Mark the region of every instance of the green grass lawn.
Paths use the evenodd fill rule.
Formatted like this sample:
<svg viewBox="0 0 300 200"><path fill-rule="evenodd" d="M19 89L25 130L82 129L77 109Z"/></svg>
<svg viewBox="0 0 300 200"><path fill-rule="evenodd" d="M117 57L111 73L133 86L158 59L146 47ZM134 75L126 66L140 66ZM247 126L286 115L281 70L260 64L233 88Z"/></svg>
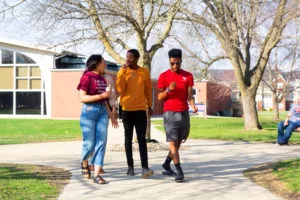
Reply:
<svg viewBox="0 0 300 200"><path fill-rule="evenodd" d="M60 120L38 119L0 119L0 144L9 144L28 143L37 142L56 141L60 141L77 140L81 139L81 132L78 120Z"/></svg>
<svg viewBox="0 0 300 200"><path fill-rule="evenodd" d="M60 141L81 140L81 132L78 120L61 120L39 119L0 119L0 145L7 144L30 143L37 142ZM197 139L209 139L232 140L262 141L267 142L275 142L277 134L276 128L278 122L272 119L274 113L270 112L260 112L259 114L261 123L264 129L260 131L245 131L243 127L243 118L210 118L206 119L197 117L191 117L191 129L190 138ZM291 139L291 143L300 143L300 133L294 133ZM162 123L162 120L153 120L153 123L159 130L164 131ZM286 111L281 113L282 118L286 115Z"/></svg>
<svg viewBox="0 0 300 200"><path fill-rule="evenodd" d="M0 199L7 200L15 200L32 199L36 200L43 199L57 199L58 195L63 190L64 185L68 183L71 176L70 172L61 169L45 166L23 165L4 164L0 164Z"/></svg>
<svg viewBox="0 0 300 200"><path fill-rule="evenodd" d="M263 127L263 130L255 131L245 131L243 127L244 127L244 122L242 118L207 118L207 119L196 117L191 117L191 125L190 138L197 139L211 139L226 140L230 140L257 141L272 142L276 141L277 133L277 125L278 121L272 120L273 114L272 112L260 112L259 115L260 121ZM158 130L164 131L163 124L162 120L157 120L152 122ZM290 141L292 143L300 143L300 133L294 133ZM282 112L281 116L282 120L287 113L287 112Z"/></svg>
<svg viewBox="0 0 300 200"><path fill-rule="evenodd" d="M288 189L295 193L300 193L300 159L291 159L293 160L289 160L276 163L273 167L273 173L282 181L283 181Z"/></svg>

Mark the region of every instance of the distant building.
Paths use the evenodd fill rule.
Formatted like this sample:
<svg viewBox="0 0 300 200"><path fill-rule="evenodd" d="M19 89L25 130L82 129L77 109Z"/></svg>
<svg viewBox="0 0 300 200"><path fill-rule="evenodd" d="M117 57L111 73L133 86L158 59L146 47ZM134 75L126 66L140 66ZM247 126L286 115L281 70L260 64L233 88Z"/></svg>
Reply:
<svg viewBox="0 0 300 200"><path fill-rule="evenodd" d="M232 101L236 101L240 100L240 94L236 80L233 70L208 70L204 80L220 84L225 85L231 88L231 97ZM279 110L289 110L293 104L293 100L299 96L300 96L300 71L295 71L291 73L290 80L290 85L295 88L298 87L298 88L286 96L283 100L279 105ZM273 109L273 94L271 90L265 85L261 83L258 88L256 99L257 105L258 110L269 110ZM282 72L279 77L278 82L278 88L280 88L280 84L283 84L287 80L290 73L288 72Z"/></svg>
<svg viewBox="0 0 300 200"><path fill-rule="evenodd" d="M19 41L15 41L3 38L0 38L0 117L34 116L38 117L55 118L79 118L81 107L76 88L82 74L85 68L85 64L86 56L68 51L63 51L59 52L28 44ZM162 102L157 102L157 91L156 87L157 81L153 80L153 86L154 114L162 114ZM120 66L114 63L107 61L107 73L112 75L114 79Z"/></svg>

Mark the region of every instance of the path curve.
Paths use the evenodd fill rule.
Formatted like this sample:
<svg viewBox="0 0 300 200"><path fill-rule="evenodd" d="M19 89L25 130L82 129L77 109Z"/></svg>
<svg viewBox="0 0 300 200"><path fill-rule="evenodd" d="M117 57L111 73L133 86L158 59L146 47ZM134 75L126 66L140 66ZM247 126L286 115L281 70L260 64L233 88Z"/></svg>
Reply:
<svg viewBox="0 0 300 200"><path fill-rule="evenodd" d="M38 164L60 167L68 170L73 174L69 184L65 187L59 198L63 200L72 199L122 199L126 200L143 199L183 200L181 199L210 200L229 200L238 199L246 200L250 199L273 200L281 198L274 195L264 188L260 187L243 176L242 172L246 169L260 164L274 162L285 159L300 157L300 146L278 146L274 144L221 141L203 140L188 140L186 145L191 147L189 149L181 152L182 165L186 176L186 182L182 183L175 183L172 178L161 175L161 163L165 160L166 152L149 152L149 164L155 171L153 178L145 180L140 178L140 169L139 154L135 151L135 170L138 175L134 177L129 177L125 176L126 168L125 152L106 152L105 171L108 173L103 177L110 183L106 185L96 185L90 180L86 180L81 177L79 166L80 162L80 156L81 142L77 141L73 142L61 142L30 144L6 145L0 146L0 163L7 163ZM122 143L124 141L122 128L115 130L109 129L109 135L108 144ZM152 134L154 138L163 141L165 136L160 132L153 128Z"/></svg>

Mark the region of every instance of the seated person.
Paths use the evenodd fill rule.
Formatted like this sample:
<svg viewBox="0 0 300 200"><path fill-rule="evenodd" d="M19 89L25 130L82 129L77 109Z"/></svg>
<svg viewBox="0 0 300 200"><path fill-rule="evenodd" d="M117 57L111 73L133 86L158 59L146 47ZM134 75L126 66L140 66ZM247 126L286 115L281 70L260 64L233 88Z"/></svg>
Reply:
<svg viewBox="0 0 300 200"><path fill-rule="evenodd" d="M292 134L292 132L298 130L300 126L300 95L296 100L294 105L293 106L290 110L285 120L278 123L278 136L277 141L279 145L287 145ZM285 134L284 132L285 129Z"/></svg>

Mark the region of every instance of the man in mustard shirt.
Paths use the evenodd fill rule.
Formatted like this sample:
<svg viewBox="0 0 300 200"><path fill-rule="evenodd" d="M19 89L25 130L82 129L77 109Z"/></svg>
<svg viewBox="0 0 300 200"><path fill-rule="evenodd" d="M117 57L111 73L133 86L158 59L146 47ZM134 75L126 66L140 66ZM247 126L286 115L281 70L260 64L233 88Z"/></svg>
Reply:
<svg viewBox="0 0 300 200"><path fill-rule="evenodd" d="M142 177L147 178L153 175L155 173L148 166L148 157L146 140L147 118L147 113L152 116L153 112L151 106L152 108L152 87L150 75L149 71L146 69L138 66L138 62L140 55L136 49L132 49L127 52L126 57L126 63L120 70L117 75L116 84L116 88L120 95L120 103L122 107L122 119L124 127L125 133L125 146L128 168L127 175L131 176L135 175L134 172L134 163L132 153L132 148L133 128L135 127L136 132L138 141L141 161L142 169Z"/></svg>

